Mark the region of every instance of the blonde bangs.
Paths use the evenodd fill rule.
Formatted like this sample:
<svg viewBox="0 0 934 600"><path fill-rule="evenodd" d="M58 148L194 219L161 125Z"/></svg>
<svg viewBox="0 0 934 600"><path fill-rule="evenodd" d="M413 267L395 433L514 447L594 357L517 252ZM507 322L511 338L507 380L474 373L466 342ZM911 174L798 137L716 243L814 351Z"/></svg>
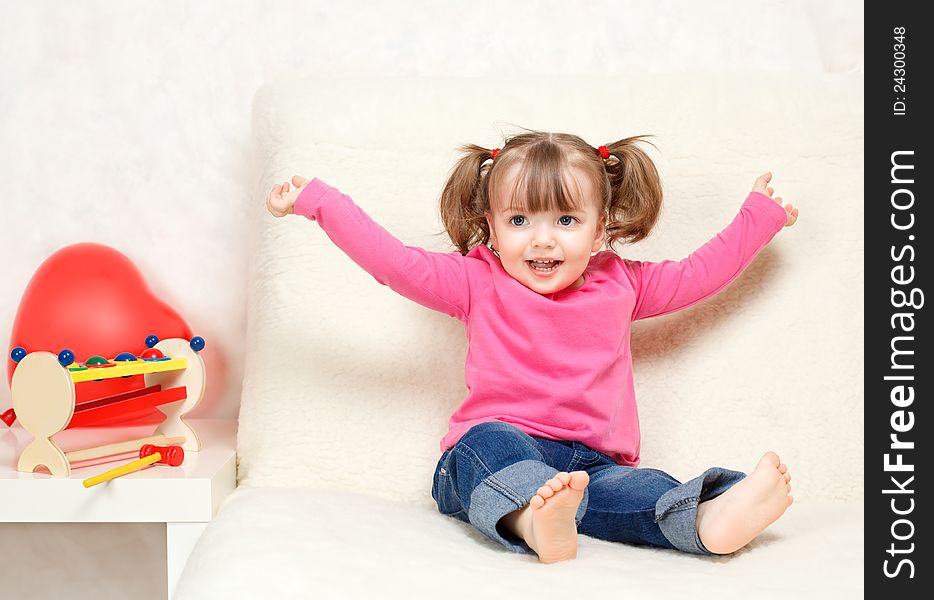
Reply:
<svg viewBox="0 0 934 600"><path fill-rule="evenodd" d="M506 213L573 212L586 210L587 203L591 201L582 197L582 192L576 180L570 173L570 164L557 146L541 144L530 148L528 154L521 160L509 161L513 164L518 164L519 169L511 190L505 190L504 197L496 199L496 204ZM492 175L498 180L490 181L491 189L497 189L501 186L498 175L507 173L509 165L499 165L503 168Z"/></svg>

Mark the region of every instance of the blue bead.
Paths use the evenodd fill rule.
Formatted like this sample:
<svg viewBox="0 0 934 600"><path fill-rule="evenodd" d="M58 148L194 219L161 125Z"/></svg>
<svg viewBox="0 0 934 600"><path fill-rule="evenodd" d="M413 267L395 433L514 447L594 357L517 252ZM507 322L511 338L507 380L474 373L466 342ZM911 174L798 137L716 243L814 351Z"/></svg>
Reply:
<svg viewBox="0 0 934 600"><path fill-rule="evenodd" d="M196 352L200 352L205 346L205 341L201 336L196 336L191 339L190 344L191 348Z"/></svg>
<svg viewBox="0 0 934 600"><path fill-rule="evenodd" d="M122 352L115 357L113 361L136 361L137 357L133 354L128 352Z"/></svg>
<svg viewBox="0 0 934 600"><path fill-rule="evenodd" d="M74 353L68 349L63 349L58 355L58 360L62 366L66 367L74 362Z"/></svg>
<svg viewBox="0 0 934 600"><path fill-rule="evenodd" d="M148 335L145 341L145 345L149 348L153 347L159 342L159 338L157 336L153 335Z"/></svg>
<svg viewBox="0 0 934 600"><path fill-rule="evenodd" d="M21 361L27 354L26 350L21 347L14 347L11 352L11 357L13 361L17 363Z"/></svg>

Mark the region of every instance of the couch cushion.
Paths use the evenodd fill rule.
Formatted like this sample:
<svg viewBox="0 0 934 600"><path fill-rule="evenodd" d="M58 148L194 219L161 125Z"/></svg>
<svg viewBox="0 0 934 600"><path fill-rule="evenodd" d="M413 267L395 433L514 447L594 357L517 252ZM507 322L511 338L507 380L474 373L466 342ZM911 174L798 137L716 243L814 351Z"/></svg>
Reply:
<svg viewBox="0 0 934 600"><path fill-rule="evenodd" d="M646 146L661 172L667 200L657 231L648 240L623 249L626 257L645 260L681 259L731 222L757 176L771 169L777 194L801 208L799 224L780 233L737 280L713 298L679 313L635 323L632 340L636 392L642 424L642 466L658 467L685 481L712 465L748 471L765 450L775 449L794 472L796 497L861 499L862 449L862 137L862 77L643 76L596 79L288 79L259 90L253 110L258 164L245 374L239 437L241 485L335 487L430 506L431 476L450 415L466 395L463 372L467 341L461 322L411 302L378 283L338 250L317 224L298 217L273 219L262 202L271 186L296 174L320 178L341 190L404 243L442 252L452 251L441 231L436 201L462 142L497 147L513 125L577 133L593 144L650 132L658 149Z"/></svg>
<svg viewBox="0 0 934 600"><path fill-rule="evenodd" d="M580 535L577 559L544 566L533 555L513 554L464 523L426 508L343 491L274 488L240 489L228 498L193 550L176 592L176 600L200 599L344 597L477 598L481 590L496 590L496 597L523 597L533 589L574 598L624 589L627 597L662 598L709 597L708 588L716 581L718 599L853 598L862 595L862 506L854 503L796 502L783 516L748 546L730 556L706 557L667 550L613 543Z"/></svg>

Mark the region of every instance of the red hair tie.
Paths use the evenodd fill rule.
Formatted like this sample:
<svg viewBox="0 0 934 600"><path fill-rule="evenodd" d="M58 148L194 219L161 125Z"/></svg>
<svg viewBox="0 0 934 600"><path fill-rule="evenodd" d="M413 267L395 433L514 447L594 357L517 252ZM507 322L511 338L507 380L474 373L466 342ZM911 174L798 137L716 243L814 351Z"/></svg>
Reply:
<svg viewBox="0 0 934 600"><path fill-rule="evenodd" d="M498 148L491 150L491 159L495 159L496 155L499 153L500 149Z"/></svg>
<svg viewBox="0 0 934 600"><path fill-rule="evenodd" d="M603 145L599 146L598 151L602 158L605 160L609 158L610 154L607 149L606 145Z"/></svg>

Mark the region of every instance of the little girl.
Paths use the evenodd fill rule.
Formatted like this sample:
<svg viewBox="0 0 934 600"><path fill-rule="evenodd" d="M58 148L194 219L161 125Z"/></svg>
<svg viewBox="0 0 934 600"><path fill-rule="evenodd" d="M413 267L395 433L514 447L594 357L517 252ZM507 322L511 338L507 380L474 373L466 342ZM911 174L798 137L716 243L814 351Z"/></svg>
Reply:
<svg viewBox="0 0 934 600"><path fill-rule="evenodd" d="M464 372L469 395L451 417L433 480L432 495L442 513L469 523L513 552L534 553L546 564L577 557L577 533L612 541L653 546L700 554L729 554L748 544L791 505L790 472L775 453L766 451L750 475L714 466L685 484L657 469L639 468L640 431L633 385L630 334L632 321L679 311L715 294L738 276L779 230L796 222L798 210L772 196L771 173L760 176L731 224L684 260L653 262L626 260L612 250L615 241L635 242L646 237L658 219L663 194L657 170L634 136L595 149L576 135L527 131L510 137L500 150L466 145L442 193L440 209L445 229L459 251L443 254L405 245L369 218L350 198L320 180L299 178L274 186L267 196L267 209L277 217L295 213L317 222L336 245L378 281L411 300L464 321L470 343Z"/></svg>

